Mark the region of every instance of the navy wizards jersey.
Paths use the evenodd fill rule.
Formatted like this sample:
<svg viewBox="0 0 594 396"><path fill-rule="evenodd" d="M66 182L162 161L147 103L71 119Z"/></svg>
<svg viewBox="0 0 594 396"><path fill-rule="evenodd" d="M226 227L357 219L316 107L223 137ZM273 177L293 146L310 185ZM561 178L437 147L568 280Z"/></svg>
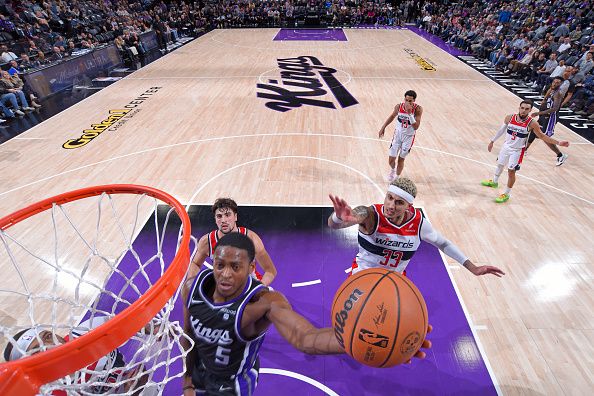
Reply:
<svg viewBox="0 0 594 396"><path fill-rule="evenodd" d="M259 349L264 339L264 333L253 339L244 338L241 334L241 320L244 309L253 296L267 288L259 282L250 276L242 293L235 299L222 303L214 303L209 296L215 288L213 270L203 270L198 276L193 285L187 303L189 314L199 360L209 374L222 377L231 378L244 375L259 368L258 355Z"/></svg>

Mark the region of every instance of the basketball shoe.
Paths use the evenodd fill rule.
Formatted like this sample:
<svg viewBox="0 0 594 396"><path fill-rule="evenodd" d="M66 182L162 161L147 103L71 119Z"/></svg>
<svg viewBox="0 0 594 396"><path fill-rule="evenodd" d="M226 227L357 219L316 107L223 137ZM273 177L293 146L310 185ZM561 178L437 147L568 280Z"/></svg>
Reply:
<svg viewBox="0 0 594 396"><path fill-rule="evenodd" d="M493 188L497 188L498 186L498 182L494 182L494 181L490 179L488 180L483 180L481 181L481 185Z"/></svg>
<svg viewBox="0 0 594 396"><path fill-rule="evenodd" d="M387 181L391 183L395 178L396 176L396 171L394 167L393 170L392 168L386 178Z"/></svg>
<svg viewBox="0 0 594 396"><path fill-rule="evenodd" d="M510 197L508 194L503 193L496 198L495 197L495 202L498 203L503 203L508 201Z"/></svg>
<svg viewBox="0 0 594 396"><path fill-rule="evenodd" d="M563 154L559 157L557 157L556 167L561 165L565 162L568 157L568 155L567 154Z"/></svg>

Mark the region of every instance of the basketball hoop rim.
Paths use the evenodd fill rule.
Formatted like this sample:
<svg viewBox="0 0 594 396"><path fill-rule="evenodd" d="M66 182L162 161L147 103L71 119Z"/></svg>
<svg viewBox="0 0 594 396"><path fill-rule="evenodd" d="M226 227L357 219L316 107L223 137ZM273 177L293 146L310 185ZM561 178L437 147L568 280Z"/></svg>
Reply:
<svg viewBox="0 0 594 396"><path fill-rule="evenodd" d="M62 204L103 194L144 194L158 199L172 207L181 219L183 233L179 248L169 267L147 292L131 305L105 323L73 340L49 350L11 362L0 363L0 394L7 395L35 395L42 384L54 381L78 370L96 361L127 341L155 316L176 291L186 273L190 258L189 246L191 234L190 219L182 204L170 194L152 187L130 184L115 184L88 187L60 194L43 200L0 218L0 230L5 230L26 219L51 208L56 204Z"/></svg>

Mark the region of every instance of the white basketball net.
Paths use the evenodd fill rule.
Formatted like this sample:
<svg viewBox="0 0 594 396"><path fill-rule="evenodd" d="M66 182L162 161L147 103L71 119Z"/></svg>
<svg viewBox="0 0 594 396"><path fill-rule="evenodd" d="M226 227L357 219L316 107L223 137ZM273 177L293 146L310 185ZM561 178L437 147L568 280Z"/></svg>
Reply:
<svg viewBox="0 0 594 396"><path fill-rule="evenodd" d="M52 208L29 218L1 232L0 266L11 269L0 275L0 334L2 338L2 352L8 343L24 357L62 343L59 337L72 338L79 336L119 313L143 295L164 272L175 255L179 221L173 209L146 195L104 193L96 197L87 198L60 205L54 204ZM185 356L193 344L172 315L180 287L177 292L145 327L128 341L98 361L62 379L42 386L39 393L52 395L129 394L153 395L162 393L167 383L185 373ZM34 350L24 350L13 337L21 331L34 328L35 338L41 347ZM149 226L142 231L143 220L150 216ZM181 393L180 385L175 385L175 394ZM165 242L170 241L167 251L162 250ZM181 318L180 306L176 317Z"/></svg>

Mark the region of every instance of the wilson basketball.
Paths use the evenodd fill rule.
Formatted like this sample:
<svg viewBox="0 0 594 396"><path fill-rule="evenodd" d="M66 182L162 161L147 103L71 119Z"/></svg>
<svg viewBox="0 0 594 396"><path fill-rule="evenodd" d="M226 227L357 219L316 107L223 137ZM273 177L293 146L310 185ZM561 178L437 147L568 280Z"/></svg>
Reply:
<svg viewBox="0 0 594 396"><path fill-rule="evenodd" d="M350 277L340 286L335 295L332 307L332 320L335 336L347 353L360 363L374 367L390 367L407 361L419 350L426 335L428 323L428 315L426 305L423 297L417 288L409 279L395 272L379 268L363 270Z"/></svg>

